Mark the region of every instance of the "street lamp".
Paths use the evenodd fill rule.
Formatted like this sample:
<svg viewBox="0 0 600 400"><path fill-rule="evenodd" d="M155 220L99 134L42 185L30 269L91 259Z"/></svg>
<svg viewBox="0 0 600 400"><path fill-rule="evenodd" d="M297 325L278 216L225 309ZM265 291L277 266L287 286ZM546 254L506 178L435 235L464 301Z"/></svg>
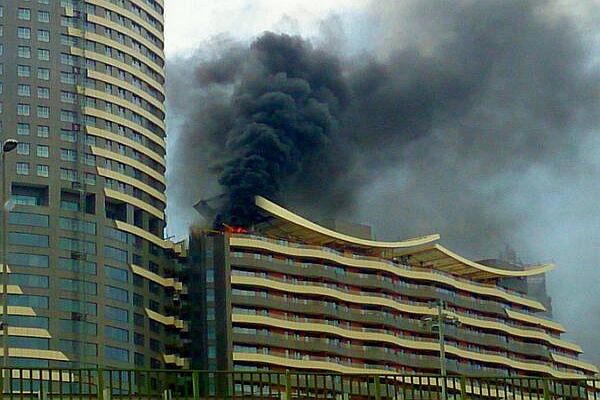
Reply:
<svg viewBox="0 0 600 400"><path fill-rule="evenodd" d="M0 263L2 266L2 319L0 323L3 334L3 362L2 364L3 368L7 368L9 359L8 344L8 271L6 259L7 247L7 211L6 207L8 190L6 186L6 154L16 149L19 142L14 139L7 139L3 142L0 157L0 168L2 191L2 241ZM6 371L4 371L5 378L8 378Z"/></svg>
<svg viewBox="0 0 600 400"><path fill-rule="evenodd" d="M446 379L447 375L446 369L445 350L445 327L447 323L456 326L460 325L459 319L453 315L445 312L446 303L441 300L434 303L437 307L437 313L433 315L424 317L421 319L423 323L428 324L432 332L436 332L437 330L440 350L440 374L442 378L442 400L447 400L447 383Z"/></svg>

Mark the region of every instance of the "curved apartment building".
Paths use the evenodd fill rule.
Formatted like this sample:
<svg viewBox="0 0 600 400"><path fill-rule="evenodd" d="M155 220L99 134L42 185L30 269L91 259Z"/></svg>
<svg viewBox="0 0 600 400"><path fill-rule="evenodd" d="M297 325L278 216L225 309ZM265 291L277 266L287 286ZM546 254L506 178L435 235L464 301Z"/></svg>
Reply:
<svg viewBox="0 0 600 400"><path fill-rule="evenodd" d="M499 286L498 281L543 274L553 266L543 265L518 271L499 269L474 262L458 255L435 242L440 236L432 235L400 242L381 242L340 233L315 224L261 197L257 197L256 204L265 218L250 231L232 229L228 232L199 232L192 236L190 251L193 281L202 283L190 289L192 298L200 300L192 309L192 330L203 333L192 348L192 365L197 368L237 370L288 369L332 371L343 373L440 373L440 347L437 335L426 322L439 314L433 302L445 301L445 314L457 323L445 325L445 354L448 373L509 376L534 375L562 378L588 376L597 373L596 367L577 359L581 348L560 338L565 329L559 324L535 315L545 310L540 302Z"/></svg>
<svg viewBox="0 0 600 400"><path fill-rule="evenodd" d="M165 134L163 24L163 0L0 0L0 89L2 139L18 139L17 150L6 155L7 186L14 206L8 215L7 239L8 287L8 338L10 366L43 367L61 366L156 367L185 364L178 354L181 333L188 327L175 316L183 286L173 278L183 248L163 238L165 223Z"/></svg>

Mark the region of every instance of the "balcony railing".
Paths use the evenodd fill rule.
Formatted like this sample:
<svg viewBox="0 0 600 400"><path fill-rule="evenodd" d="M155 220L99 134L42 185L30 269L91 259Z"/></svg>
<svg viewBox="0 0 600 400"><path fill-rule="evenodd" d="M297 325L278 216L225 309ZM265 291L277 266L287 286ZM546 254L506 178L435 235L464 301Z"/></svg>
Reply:
<svg viewBox="0 0 600 400"><path fill-rule="evenodd" d="M177 400L224 399L271 399L276 400L325 399L356 400L360 399L383 400L399 399L406 400L474 400L485 399L552 400L600 400L600 379L589 378L575 379L553 379L530 377L439 376L386 374L382 375L321 373L298 371L281 372L250 370L236 371L154 370L66 369L18 369L2 369L2 399L88 399L109 400L114 399Z"/></svg>

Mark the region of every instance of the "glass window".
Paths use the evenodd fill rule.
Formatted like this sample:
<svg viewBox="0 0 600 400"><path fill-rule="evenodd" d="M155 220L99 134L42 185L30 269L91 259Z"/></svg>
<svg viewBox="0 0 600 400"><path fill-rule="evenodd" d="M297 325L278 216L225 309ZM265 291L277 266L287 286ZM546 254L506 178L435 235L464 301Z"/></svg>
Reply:
<svg viewBox="0 0 600 400"><path fill-rule="evenodd" d="M59 222L59 227L66 230L87 233L92 235L96 235L96 224L93 222L84 221L79 219L74 218L60 217Z"/></svg>
<svg viewBox="0 0 600 400"><path fill-rule="evenodd" d="M36 172L37 176L44 177L49 177L49 166L47 165L42 165L38 164L36 167Z"/></svg>
<svg viewBox="0 0 600 400"><path fill-rule="evenodd" d="M49 42L50 40L50 31L46 30L38 29L37 32L37 40L41 42Z"/></svg>
<svg viewBox="0 0 600 400"><path fill-rule="evenodd" d="M18 90L17 92L18 96L26 97L30 97L31 95L31 86L27 84L19 84L18 86Z"/></svg>
<svg viewBox="0 0 600 400"><path fill-rule="evenodd" d="M105 357L108 359L119 361L126 363L129 362L129 351L125 349L120 348L111 346L105 346Z"/></svg>
<svg viewBox="0 0 600 400"><path fill-rule="evenodd" d="M30 116L31 112L31 109L29 104L24 104L20 103L18 104L17 105L17 115L22 116Z"/></svg>
<svg viewBox="0 0 600 400"><path fill-rule="evenodd" d="M17 37L20 39L30 39L31 37L31 29L28 27L18 27L17 32Z"/></svg>
<svg viewBox="0 0 600 400"><path fill-rule="evenodd" d="M73 131L62 129L60 134L61 140L68 142L73 143L77 141L77 133Z"/></svg>
<svg viewBox="0 0 600 400"><path fill-rule="evenodd" d="M85 334L96 336L97 334L97 324L85 321L69 320L59 320L59 327L61 331L71 333L77 333L82 332Z"/></svg>
<svg viewBox="0 0 600 400"><path fill-rule="evenodd" d="M38 87L37 90L37 97L41 99L49 99L50 97L50 89L46 87Z"/></svg>
<svg viewBox="0 0 600 400"><path fill-rule="evenodd" d="M17 162L16 165L16 171L17 175L29 175L29 163L23 162Z"/></svg>
<svg viewBox="0 0 600 400"><path fill-rule="evenodd" d="M70 299L64 298L60 298L58 304L58 308L62 311L72 312L84 314L97 315L97 304L92 302L85 302L77 300Z"/></svg>
<svg viewBox="0 0 600 400"><path fill-rule="evenodd" d="M63 161L76 162L77 160L77 152L76 150L61 148L60 151L60 159Z"/></svg>
<svg viewBox="0 0 600 400"><path fill-rule="evenodd" d="M31 47L29 46L18 46L17 50L18 50L17 54L19 58L23 58L27 59L31 58Z"/></svg>
<svg viewBox="0 0 600 400"><path fill-rule="evenodd" d="M105 318L121 322L127 323L129 322L128 315L128 311L125 309L120 308L106 305L105 308Z"/></svg>
<svg viewBox="0 0 600 400"><path fill-rule="evenodd" d="M60 257L58 264L59 268L76 273L80 273L82 271L87 274L96 275L96 263L89 261L80 261L69 258L64 258Z"/></svg>
<svg viewBox="0 0 600 400"><path fill-rule="evenodd" d="M38 60L45 61L49 61L50 59L50 50L46 49L38 49L37 52L37 56Z"/></svg>
<svg viewBox="0 0 600 400"><path fill-rule="evenodd" d="M127 303L128 301L128 291L126 290L115 287L114 286L106 285L105 288L105 297L111 299Z"/></svg>
<svg viewBox="0 0 600 400"><path fill-rule="evenodd" d="M9 294L8 299L8 304L11 306L20 306L27 307L49 309L49 300L47 296L32 295L22 294Z"/></svg>
<svg viewBox="0 0 600 400"><path fill-rule="evenodd" d="M46 215L30 213L22 212L13 212L8 213L9 224L20 225L43 227L49 227L49 217Z"/></svg>
<svg viewBox="0 0 600 400"><path fill-rule="evenodd" d="M50 21L49 12L47 11L38 10L37 14L37 18L38 22L47 23Z"/></svg>
<svg viewBox="0 0 600 400"><path fill-rule="evenodd" d="M38 157L47 158L49 157L49 146L45 145L37 145L36 152L36 154Z"/></svg>
<svg viewBox="0 0 600 400"><path fill-rule="evenodd" d="M46 138L49 137L49 128L48 126L38 125L37 128L37 136L40 137Z"/></svg>
<svg viewBox="0 0 600 400"><path fill-rule="evenodd" d="M49 118L50 108L46 106L39 106L38 104L37 109L37 117L40 118L47 119Z"/></svg>
<svg viewBox="0 0 600 400"><path fill-rule="evenodd" d="M65 103L74 104L76 101L76 94L72 92L66 91L61 91L61 101Z"/></svg>
<svg viewBox="0 0 600 400"><path fill-rule="evenodd" d="M59 340L59 350L68 353L81 354L83 349L84 354L88 356L97 356L97 345L93 343L84 342L83 344L79 341L64 339Z"/></svg>
<svg viewBox="0 0 600 400"><path fill-rule="evenodd" d="M9 275L9 284L23 286L21 287L49 288L49 276L15 273L11 272Z"/></svg>
<svg viewBox="0 0 600 400"><path fill-rule="evenodd" d="M94 255L96 252L96 243L92 241L83 240L75 239L64 237L59 237L59 248L63 250L74 251L81 252Z"/></svg>
<svg viewBox="0 0 600 400"><path fill-rule="evenodd" d="M105 326L105 336L110 339L116 341L125 342L125 343L129 342L129 334L128 330L122 329L117 327L109 326Z"/></svg>
<svg viewBox="0 0 600 400"><path fill-rule="evenodd" d="M32 267L49 268L49 257L46 255L39 255L33 254L12 252L8 252L7 255L8 264L10 265Z"/></svg>
<svg viewBox="0 0 600 400"><path fill-rule="evenodd" d="M124 282L128 282L128 271L123 269L105 265L104 267L105 275L106 277L119 281Z"/></svg>
<svg viewBox="0 0 600 400"><path fill-rule="evenodd" d="M18 123L17 126L17 135L23 136L30 135L30 125L26 123Z"/></svg>
<svg viewBox="0 0 600 400"><path fill-rule="evenodd" d="M17 68L17 73L18 77L30 77L31 75L31 67L27 65L18 65Z"/></svg>
<svg viewBox="0 0 600 400"><path fill-rule="evenodd" d="M13 232L9 232L8 243L12 245L32 246L39 247L43 247L47 248L49 245L49 240L48 235L33 234L27 233Z"/></svg>
<svg viewBox="0 0 600 400"><path fill-rule="evenodd" d="M104 256L108 258L111 258L124 263L127 263L128 257L128 252L124 250L118 249L114 247L110 246L104 246Z"/></svg>
<svg viewBox="0 0 600 400"><path fill-rule="evenodd" d="M31 10L27 8L18 8L17 13L17 18L20 20L24 20L28 21L31 20Z"/></svg>
<svg viewBox="0 0 600 400"><path fill-rule="evenodd" d="M11 326L48 329L49 325L47 317L33 316L22 316L8 315L8 325Z"/></svg>
<svg viewBox="0 0 600 400"><path fill-rule="evenodd" d="M30 153L30 144L28 143L23 142L19 142L17 146L16 152L20 155L29 155Z"/></svg>
<svg viewBox="0 0 600 400"><path fill-rule="evenodd" d="M38 68L37 73L37 78L40 80L49 81L50 79L50 70L46 68Z"/></svg>
<svg viewBox="0 0 600 400"><path fill-rule="evenodd" d="M60 168L60 176L61 180L64 180L74 182L78 180L78 171L71 169L64 168Z"/></svg>
<svg viewBox="0 0 600 400"><path fill-rule="evenodd" d="M94 282L84 281L73 279L64 278L60 278L59 283L59 287L63 290L78 292L84 292L91 295L97 295L97 284Z"/></svg>

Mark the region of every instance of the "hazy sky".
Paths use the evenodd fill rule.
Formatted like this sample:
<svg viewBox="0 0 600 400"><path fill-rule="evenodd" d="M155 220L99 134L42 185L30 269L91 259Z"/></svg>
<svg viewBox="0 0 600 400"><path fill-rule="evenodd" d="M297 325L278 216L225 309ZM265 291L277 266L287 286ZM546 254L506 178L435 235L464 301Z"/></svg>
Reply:
<svg viewBox="0 0 600 400"><path fill-rule="evenodd" d="M213 1L203 0L167 0L165 6L166 52L168 57L188 51L194 48L203 41L220 34L226 34L234 38L245 38L254 36L266 30L280 31L310 35L319 30L319 22L333 13L337 15L350 14L363 8L369 2L365 0L217 0Z"/></svg>

